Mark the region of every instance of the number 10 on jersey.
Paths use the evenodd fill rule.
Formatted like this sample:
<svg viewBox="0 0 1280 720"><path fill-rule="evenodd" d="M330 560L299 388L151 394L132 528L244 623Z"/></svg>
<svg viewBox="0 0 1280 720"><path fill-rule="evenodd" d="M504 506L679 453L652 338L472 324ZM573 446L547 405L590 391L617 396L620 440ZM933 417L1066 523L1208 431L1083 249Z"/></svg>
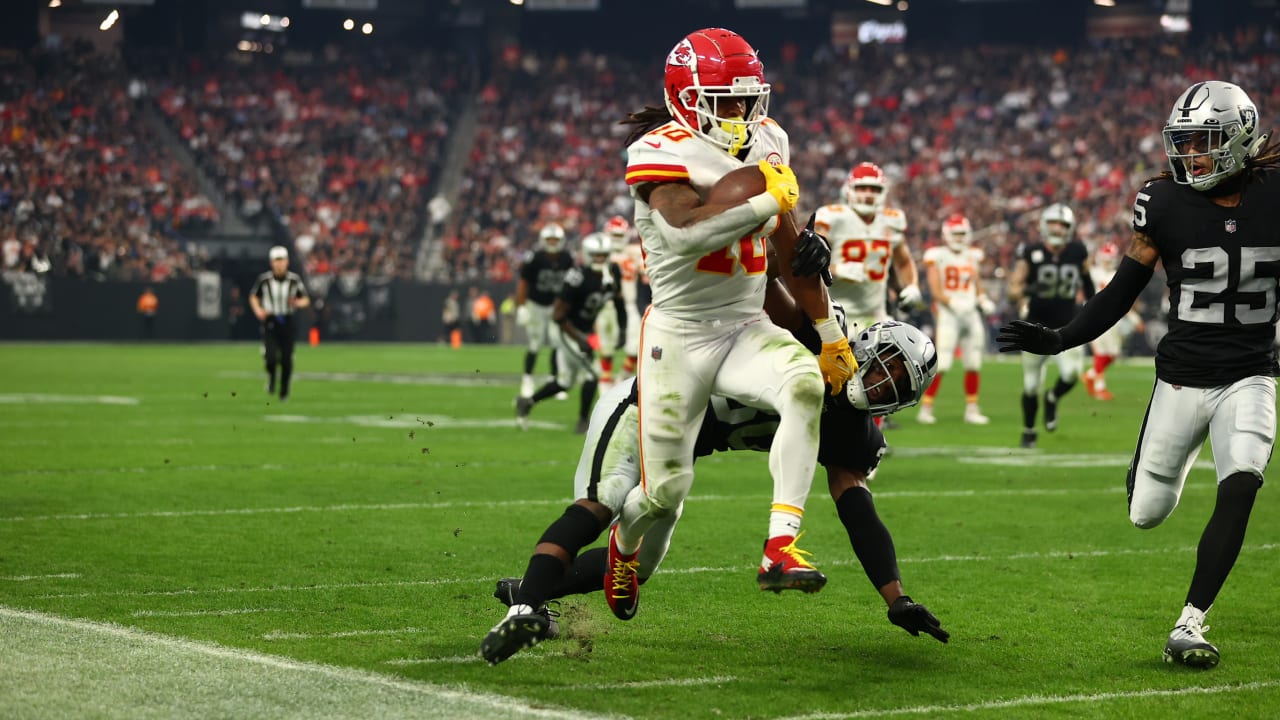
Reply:
<svg viewBox="0 0 1280 720"><path fill-rule="evenodd" d="M731 252L732 245L728 245L701 257L696 266L697 271L726 275L733 275L737 264L741 264L746 275L755 275L767 271L767 254L766 239L751 233L740 238L737 242L739 249L736 259Z"/></svg>

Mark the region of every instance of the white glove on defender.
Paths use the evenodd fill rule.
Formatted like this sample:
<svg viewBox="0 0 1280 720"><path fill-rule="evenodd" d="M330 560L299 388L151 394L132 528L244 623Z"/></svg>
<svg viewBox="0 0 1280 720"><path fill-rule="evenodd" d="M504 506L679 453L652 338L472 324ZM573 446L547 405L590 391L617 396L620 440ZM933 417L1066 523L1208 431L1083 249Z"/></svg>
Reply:
<svg viewBox="0 0 1280 720"><path fill-rule="evenodd" d="M912 284L898 290L898 301L899 307L905 310L911 310L919 308L923 305L923 297L918 285Z"/></svg>
<svg viewBox="0 0 1280 720"><path fill-rule="evenodd" d="M862 283L868 281L865 268L865 263L861 262L842 262L835 265L834 272L835 277L848 281L858 283Z"/></svg>
<svg viewBox="0 0 1280 720"><path fill-rule="evenodd" d="M996 303L984 294L977 296L977 306L983 315L993 315L996 311Z"/></svg>
<svg viewBox="0 0 1280 720"><path fill-rule="evenodd" d="M526 305L520 305L516 307L515 316L515 321L517 325L522 327L527 326L530 320L530 311Z"/></svg>

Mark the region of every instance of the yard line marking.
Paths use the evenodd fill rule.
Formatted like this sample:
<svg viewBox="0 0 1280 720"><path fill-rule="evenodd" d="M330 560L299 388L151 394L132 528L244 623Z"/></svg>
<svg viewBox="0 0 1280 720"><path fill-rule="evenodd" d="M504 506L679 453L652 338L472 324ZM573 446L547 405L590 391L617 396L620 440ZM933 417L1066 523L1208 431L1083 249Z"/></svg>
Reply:
<svg viewBox="0 0 1280 720"><path fill-rule="evenodd" d="M271 608L238 608L234 609L211 610L189 611L169 611L141 610L132 612L131 617L189 617L212 616L229 616L234 615L275 612L290 613L299 612L295 609Z"/></svg>
<svg viewBox="0 0 1280 720"><path fill-rule="evenodd" d="M1042 705L1057 705L1075 703L1098 703L1112 700L1193 695L1205 695L1270 689L1280 687L1280 679L1236 684L1172 689L1159 689L1051 696L1035 695L963 705L949 705L917 706L856 711L845 713L817 713L783 717L774 720L848 720L867 717L880 717L896 715L935 715L941 713L956 713L1004 709Z"/></svg>
<svg viewBox="0 0 1280 720"><path fill-rule="evenodd" d="M486 387L510 385L514 387L519 385L519 376L462 374L419 374L338 372L334 373L314 372L295 372L292 377L296 380L339 382L364 382L406 385L436 385L454 387ZM239 379L257 379L262 373L241 371L225 371L217 373L219 377Z"/></svg>
<svg viewBox="0 0 1280 720"><path fill-rule="evenodd" d="M354 668L310 662L144 631L126 626L62 617L0 605L0 632L7 640L0 645L0 666L7 668L14 682L45 688L40 697L56 698L57 706L26 708L35 716L70 716L136 717L136 698L146 696L149 708L159 715L174 717L218 716L291 718L334 717L424 718L439 720L459 718L521 718L597 720L622 716L602 716L519 698L438 685ZM121 671L106 674L94 671L109 666Z"/></svg>
<svg viewBox="0 0 1280 720"><path fill-rule="evenodd" d="M56 574L33 575L0 576L0 580L13 581L24 581L48 579L76 579L83 576L78 573L54 573Z"/></svg>
<svg viewBox="0 0 1280 720"><path fill-rule="evenodd" d="M383 661L385 665L400 667L440 664L461 664L482 663L486 662L478 652L474 654L436 657L410 658L402 658ZM509 662L513 660L530 661L540 661L553 657L564 657L569 654L563 650L547 650L545 645L539 645L530 652L517 653L503 662Z"/></svg>
<svg viewBox="0 0 1280 720"><path fill-rule="evenodd" d="M132 397L80 395L42 394L38 393L11 393L7 394L0 394L0 404L91 404L124 405L134 406L140 404L140 399Z"/></svg>
<svg viewBox="0 0 1280 720"><path fill-rule="evenodd" d="M127 513L75 513L33 516L18 516L0 517L0 522L22 522L115 519L171 518L214 516L240 516L266 514L285 514L364 511L445 510L472 508L494 508L540 506L546 505L561 506L573 502L568 496L549 500L471 501L446 501L431 503L356 503L321 506L305 506L192 510L173 510ZM981 490L921 490L885 491L874 494L877 499L911 498L951 498L1055 496L1091 494L1117 495L1125 492L1124 487L1112 487L1087 489L1073 488ZM759 495L702 495L688 498L688 502L720 502L729 501L756 502L769 496ZM1185 491L1198 492L1210 489L1207 485L1188 486Z"/></svg>
<svg viewBox="0 0 1280 720"><path fill-rule="evenodd" d="M388 629L350 630L325 633L302 633L275 631L261 635L261 639L270 641L283 640L331 639L353 637L380 636L407 634L419 634L432 632L428 629L415 627L404 627L406 628Z"/></svg>
<svg viewBox="0 0 1280 720"><path fill-rule="evenodd" d="M133 467L37 468L0 471L0 477L60 474L79 476L124 473L136 474L158 472L192 471L197 472L241 472L280 471L323 468L369 470L373 469L406 468L418 470L448 469L462 467L496 468L511 467L527 468L541 466L576 466L577 460L570 461L564 460L525 461L472 461L395 462L299 463L285 464L273 463L224 465L220 464L204 465L185 465L171 464ZM380 438L371 442L385 442Z"/></svg>
<svg viewBox="0 0 1280 720"><path fill-rule="evenodd" d="M447 578L427 580L411 580L247 587L136 591L128 590L35 595L36 599L78 599L98 597L134 597L179 596L279 592L299 592L323 590L471 584L492 584L495 577ZM1172 548L1064 551L1021 553L1002 556L975 555L971 556L948 555L919 558L898 558L899 563L909 564L943 562L990 562L1061 558L1099 558L1103 557L1157 555L1195 552L1195 545ZM668 575L741 572L746 566L734 566L671 568L665 565L660 573ZM1280 548L1280 542L1257 545L1246 545L1241 549L1248 552L1269 551ZM824 562L832 566L852 566L858 562L854 557Z"/></svg>
<svg viewBox="0 0 1280 720"><path fill-rule="evenodd" d="M738 681L735 676L717 676L704 678L677 678L609 683L598 683L569 685L559 689L578 690L619 689L636 689L658 687L680 687L704 685L718 685Z"/></svg>

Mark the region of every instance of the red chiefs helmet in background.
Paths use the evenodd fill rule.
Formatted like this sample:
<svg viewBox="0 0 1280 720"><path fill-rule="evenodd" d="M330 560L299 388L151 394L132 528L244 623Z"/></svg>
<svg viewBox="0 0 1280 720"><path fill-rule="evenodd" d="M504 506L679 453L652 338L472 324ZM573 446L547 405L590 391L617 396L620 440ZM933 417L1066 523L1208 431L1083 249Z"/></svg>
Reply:
<svg viewBox="0 0 1280 720"><path fill-rule="evenodd" d="M969 246L971 235L971 225L967 217L959 213L950 216L944 221L941 232L944 243L955 252L961 252Z"/></svg>
<svg viewBox="0 0 1280 720"><path fill-rule="evenodd" d="M666 61L664 84L666 106L675 121L714 145L733 155L754 144L756 128L766 118L770 86L765 82L763 68L754 48L735 32L721 28L708 28L690 33L670 51ZM718 117L720 102L743 102L742 114L724 118Z"/></svg>
<svg viewBox="0 0 1280 720"><path fill-rule="evenodd" d="M888 188L888 181L882 169L874 163L864 162L855 166L851 171L844 188L845 197L849 205L861 215L874 215L884 206Z"/></svg>

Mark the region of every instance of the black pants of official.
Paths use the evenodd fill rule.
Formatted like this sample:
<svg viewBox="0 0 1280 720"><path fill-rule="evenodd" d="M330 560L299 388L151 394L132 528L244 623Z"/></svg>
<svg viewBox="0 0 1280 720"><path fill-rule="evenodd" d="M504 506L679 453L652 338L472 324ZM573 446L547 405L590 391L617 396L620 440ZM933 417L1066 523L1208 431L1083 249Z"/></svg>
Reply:
<svg viewBox="0 0 1280 720"><path fill-rule="evenodd" d="M280 397L284 398L288 395L292 371L295 340L293 316L270 316L262 323L263 351L266 371L268 375L268 392L273 392L278 388ZM279 385L276 384L276 368L278 364L280 368Z"/></svg>

